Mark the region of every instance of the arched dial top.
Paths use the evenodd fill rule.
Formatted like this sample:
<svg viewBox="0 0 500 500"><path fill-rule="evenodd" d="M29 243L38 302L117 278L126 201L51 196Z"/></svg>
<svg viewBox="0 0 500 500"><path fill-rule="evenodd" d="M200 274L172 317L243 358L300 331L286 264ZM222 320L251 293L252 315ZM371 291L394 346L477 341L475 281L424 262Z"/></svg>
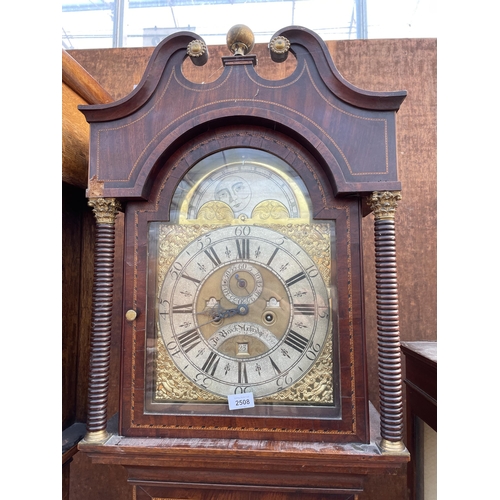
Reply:
<svg viewBox="0 0 500 500"><path fill-rule="evenodd" d="M198 224L202 219L222 223L238 219L246 221L253 219L269 222L290 218L296 221L309 222L311 217L311 208L304 183L288 164L276 156L268 152L252 148L232 148L209 155L196 164L187 174L179 185L173 199L171 220L177 220L182 224Z"/></svg>

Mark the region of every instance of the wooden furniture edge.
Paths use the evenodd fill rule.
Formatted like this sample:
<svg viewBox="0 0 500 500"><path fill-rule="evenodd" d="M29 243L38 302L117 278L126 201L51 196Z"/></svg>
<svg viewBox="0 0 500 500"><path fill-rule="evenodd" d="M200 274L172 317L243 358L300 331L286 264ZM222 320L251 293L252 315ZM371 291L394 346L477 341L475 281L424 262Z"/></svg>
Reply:
<svg viewBox="0 0 500 500"><path fill-rule="evenodd" d="M80 442L78 446L79 450L87 454L93 463L108 464L117 464L125 466L140 466L197 468L202 461L211 469L217 469L225 466L235 469L248 470L256 466L270 468L275 471L290 471L294 466L298 468L318 469L325 473L353 471L357 474L377 473L399 468L411 459L407 450L395 454L383 453L378 446L379 415L370 403L370 415L371 439L369 444L345 443L274 441L234 439L160 438L143 438L125 437L115 434L104 444Z"/></svg>
<svg viewBox="0 0 500 500"><path fill-rule="evenodd" d="M72 56L62 49L62 81L85 100L89 104L100 104L113 102L113 98Z"/></svg>
<svg viewBox="0 0 500 500"><path fill-rule="evenodd" d="M85 424L81 423L76 423L62 431L62 461L63 465L71 459L78 451L78 443L83 437L85 433Z"/></svg>
<svg viewBox="0 0 500 500"><path fill-rule="evenodd" d="M405 342L401 342L401 349L405 355L411 356L431 366L437 367L437 341L409 341ZM423 353L421 349L416 349L421 346L422 347L431 347L433 350L431 358L428 353Z"/></svg>

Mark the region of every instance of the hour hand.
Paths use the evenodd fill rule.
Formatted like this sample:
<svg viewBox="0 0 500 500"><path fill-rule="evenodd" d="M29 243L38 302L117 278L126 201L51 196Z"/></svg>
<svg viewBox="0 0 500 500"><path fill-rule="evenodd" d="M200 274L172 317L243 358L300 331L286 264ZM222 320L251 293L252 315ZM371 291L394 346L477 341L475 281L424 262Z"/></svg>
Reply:
<svg viewBox="0 0 500 500"><path fill-rule="evenodd" d="M244 304L241 304L233 308L227 309L221 307L219 302L211 300L207 302L207 306L198 314L212 317L212 321L216 321L237 315L246 315L248 312L248 305Z"/></svg>
<svg viewBox="0 0 500 500"><path fill-rule="evenodd" d="M221 316L222 318L231 317L237 314L240 315L245 315L248 313L248 309L249 309L247 304L240 304L234 308L228 309L222 309Z"/></svg>

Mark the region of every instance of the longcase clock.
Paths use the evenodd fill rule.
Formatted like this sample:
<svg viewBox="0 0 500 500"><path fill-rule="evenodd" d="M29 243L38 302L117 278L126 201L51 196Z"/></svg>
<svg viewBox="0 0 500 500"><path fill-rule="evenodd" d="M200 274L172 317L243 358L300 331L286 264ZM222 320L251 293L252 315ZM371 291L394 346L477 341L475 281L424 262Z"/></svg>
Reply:
<svg viewBox="0 0 500 500"><path fill-rule="evenodd" d="M182 62L189 57L196 67L206 64L209 54L202 39L191 33L177 33L164 40L154 51L142 81L129 96L112 104L80 107L92 127L88 196L97 218L97 232L92 354L87 435L80 447L98 462L126 465L137 498L163 497L200 498L225 490L229 498L263 498L272 491L285 500L301 490L304 498L354 498L361 490L364 475L401 466L409 458L402 442L402 413L393 215L400 197L395 148L395 115L406 92L375 93L359 90L340 77L323 43L313 32L296 26L279 31L270 42L270 56L275 64L295 56L297 69L283 80L265 80L256 72L257 58L251 54L253 34L243 25L228 32L228 47L233 54L222 58L223 72L216 81L205 84L191 82L182 71ZM377 231L379 330L381 416L370 406L367 389L361 242L362 217L373 210ZM122 322L121 381L121 404L117 431L107 430L106 401L110 322ZM118 210L124 213L123 289L113 289L114 243L113 224ZM123 311L111 310L113 293L123 297Z"/></svg>

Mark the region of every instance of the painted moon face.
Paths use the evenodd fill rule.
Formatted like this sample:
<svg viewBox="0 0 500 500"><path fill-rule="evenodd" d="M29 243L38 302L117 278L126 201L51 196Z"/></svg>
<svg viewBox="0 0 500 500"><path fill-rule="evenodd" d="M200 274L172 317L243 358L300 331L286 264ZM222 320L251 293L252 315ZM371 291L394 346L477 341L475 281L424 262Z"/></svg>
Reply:
<svg viewBox="0 0 500 500"><path fill-rule="evenodd" d="M223 202L230 206L235 214L245 209L251 200L252 192L250 186L243 178L236 176L229 176L220 182L215 189L215 196L216 200Z"/></svg>

